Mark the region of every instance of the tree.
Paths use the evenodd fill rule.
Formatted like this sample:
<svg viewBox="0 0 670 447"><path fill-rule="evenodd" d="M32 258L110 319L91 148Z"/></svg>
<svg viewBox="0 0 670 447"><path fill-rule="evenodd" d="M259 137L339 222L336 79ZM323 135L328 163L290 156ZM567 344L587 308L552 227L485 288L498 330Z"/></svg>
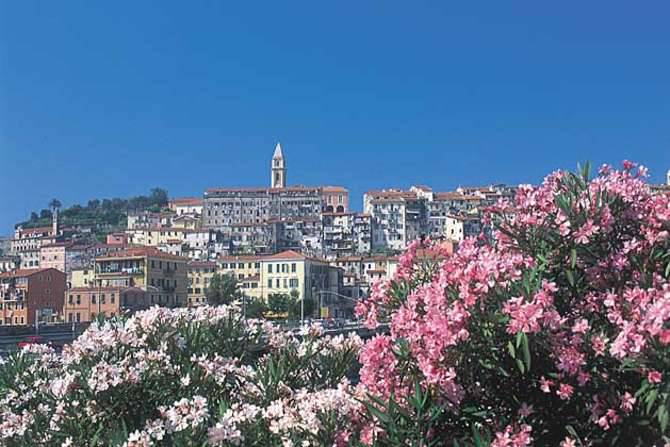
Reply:
<svg viewBox="0 0 670 447"><path fill-rule="evenodd" d="M37 213L33 211L32 213L31 211L30 221L33 222L39 220L39 217Z"/></svg>
<svg viewBox="0 0 670 447"><path fill-rule="evenodd" d="M96 199L91 199L93 200L89 200L87 204L87 208L93 210L97 209L100 205L100 200Z"/></svg>
<svg viewBox="0 0 670 447"><path fill-rule="evenodd" d="M269 310L275 313L284 313L288 312L289 295L282 293L273 293L268 296L268 304Z"/></svg>
<svg viewBox="0 0 670 447"><path fill-rule="evenodd" d="M264 313L268 311L268 307L264 300L257 298L253 298L245 297L245 313L247 318L263 318Z"/></svg>
<svg viewBox="0 0 670 447"><path fill-rule="evenodd" d="M52 217L52 213L50 210L46 209L42 209L40 212L40 218L43 219L51 219Z"/></svg>
<svg viewBox="0 0 670 447"><path fill-rule="evenodd" d="M55 210L61 208L62 204L61 203L58 199L55 198L51 200L48 205L50 209Z"/></svg>
<svg viewBox="0 0 670 447"><path fill-rule="evenodd" d="M166 190L161 188L153 188L151 190L151 194L150 198L153 205L166 206L168 202L168 194Z"/></svg>
<svg viewBox="0 0 670 447"><path fill-rule="evenodd" d="M205 293L209 304L214 305L229 304L232 302L241 298L241 294L238 283L234 276L230 274L222 274L215 273L211 279L210 284Z"/></svg>

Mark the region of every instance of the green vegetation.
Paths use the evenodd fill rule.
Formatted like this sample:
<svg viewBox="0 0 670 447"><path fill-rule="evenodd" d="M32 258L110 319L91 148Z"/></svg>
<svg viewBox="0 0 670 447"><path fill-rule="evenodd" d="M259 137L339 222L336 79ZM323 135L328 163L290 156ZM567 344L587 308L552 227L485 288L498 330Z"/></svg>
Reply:
<svg viewBox="0 0 670 447"><path fill-rule="evenodd" d="M241 298L241 294L238 282L232 274L221 274L215 273L212 278L210 284L205 293L209 304L214 305L229 304Z"/></svg>
<svg viewBox="0 0 670 447"><path fill-rule="evenodd" d="M159 211L168 204L168 194L166 190L159 188L153 188L148 196L141 195L127 199L116 198L110 199L90 199L85 207L77 204L59 211L59 219L62 226L79 226L92 228L97 238L103 237L107 232L125 229L128 212L147 211ZM61 202L56 199L52 199L47 206L51 209L43 209L38 212L33 211L29 220L16 224L25 228L31 228L51 225L52 214L53 210L61 208Z"/></svg>
<svg viewBox="0 0 670 447"><path fill-rule="evenodd" d="M314 313L315 305L313 299L305 299L303 305L299 298L299 294L297 290L293 289L290 294L280 293L273 293L268 296L268 307L271 312L277 315L286 315L288 319L293 320L301 318L301 306L304 306L304 317L310 317Z"/></svg>

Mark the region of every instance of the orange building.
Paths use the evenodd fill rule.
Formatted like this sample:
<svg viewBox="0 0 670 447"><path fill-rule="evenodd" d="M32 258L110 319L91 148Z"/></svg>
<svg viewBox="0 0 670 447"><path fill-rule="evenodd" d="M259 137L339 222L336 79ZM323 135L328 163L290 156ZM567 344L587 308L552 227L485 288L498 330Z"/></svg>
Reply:
<svg viewBox="0 0 670 447"><path fill-rule="evenodd" d="M63 296L66 286L66 274L56 269L49 268L45 269L20 269L0 274L0 325L33 325L37 319L41 322L47 323L57 321L62 314L63 308Z"/></svg>
<svg viewBox="0 0 670 447"><path fill-rule="evenodd" d="M135 287L126 288L120 287L76 287L66 291L64 308L65 322L83 322L92 321L102 314L105 318L110 318L150 307L150 301L145 291Z"/></svg>

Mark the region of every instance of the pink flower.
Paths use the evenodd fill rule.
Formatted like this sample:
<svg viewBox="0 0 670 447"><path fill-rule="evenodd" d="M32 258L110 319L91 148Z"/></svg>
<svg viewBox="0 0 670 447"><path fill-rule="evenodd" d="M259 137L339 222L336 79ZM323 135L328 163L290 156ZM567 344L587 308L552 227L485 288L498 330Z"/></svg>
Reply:
<svg viewBox="0 0 670 447"><path fill-rule="evenodd" d="M662 379L662 374L659 372L655 370L650 370L647 375L647 379L649 383L656 384L661 383Z"/></svg>
<svg viewBox="0 0 670 447"><path fill-rule="evenodd" d="M550 393L551 391L550 387L554 385L553 381L549 379L545 379L543 375L540 379L540 387L542 391L546 393Z"/></svg>
<svg viewBox="0 0 670 447"><path fill-rule="evenodd" d="M573 393L574 389L574 387L568 384L562 383L561 383L556 393L562 400L569 400Z"/></svg>
<svg viewBox="0 0 670 447"><path fill-rule="evenodd" d="M629 393L630 392L625 392L621 399L621 409L625 411L624 412L628 413L631 412L636 401L636 398Z"/></svg>
<svg viewBox="0 0 670 447"><path fill-rule="evenodd" d="M576 443L575 442L572 438L568 437L567 437L561 442L559 447L576 447Z"/></svg>

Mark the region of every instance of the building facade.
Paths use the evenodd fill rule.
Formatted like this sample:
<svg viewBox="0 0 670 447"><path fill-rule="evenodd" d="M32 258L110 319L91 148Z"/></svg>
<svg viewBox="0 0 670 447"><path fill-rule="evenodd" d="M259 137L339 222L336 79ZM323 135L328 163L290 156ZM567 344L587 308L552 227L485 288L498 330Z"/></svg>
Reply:
<svg viewBox="0 0 670 447"><path fill-rule="evenodd" d="M165 253L153 247L134 247L123 251L113 253L95 259L95 272L94 287L137 287L147 292L151 304L155 304L172 307L183 306L187 305L187 259Z"/></svg>
<svg viewBox="0 0 670 447"><path fill-rule="evenodd" d="M62 317L63 307L63 298L66 287L66 274L53 268L43 269L20 269L0 274L0 324L7 325L34 325L36 321L43 323L49 323L57 321Z"/></svg>
<svg viewBox="0 0 670 447"><path fill-rule="evenodd" d="M101 315L105 318L112 318L150 307L150 303L147 297L147 292L139 288L107 287L78 287L69 289L65 292L64 309L64 322L86 322L93 321Z"/></svg>

